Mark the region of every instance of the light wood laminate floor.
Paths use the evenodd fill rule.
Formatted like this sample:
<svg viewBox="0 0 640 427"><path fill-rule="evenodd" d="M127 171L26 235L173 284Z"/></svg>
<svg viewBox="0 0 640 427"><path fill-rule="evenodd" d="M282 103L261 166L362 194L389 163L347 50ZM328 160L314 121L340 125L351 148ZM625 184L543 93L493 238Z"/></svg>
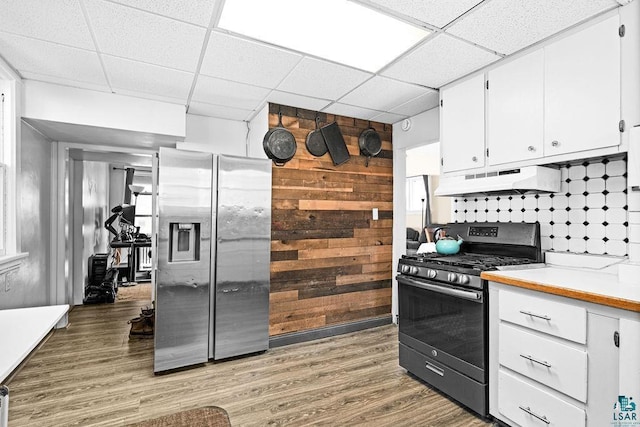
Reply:
<svg viewBox="0 0 640 427"><path fill-rule="evenodd" d="M311 425L346 426L358 425L379 426L484 426L488 424L411 376L398 366L397 327L391 325L335 337L272 349L256 356L202 365L195 368L158 376L153 375L153 339L129 340L127 320L136 316L150 301L124 300L113 304L76 307L70 314L70 327L56 332L26 364L10 383L9 427L32 426L119 426L183 410L210 405L222 407L228 412L233 426L288 426Z"/></svg>

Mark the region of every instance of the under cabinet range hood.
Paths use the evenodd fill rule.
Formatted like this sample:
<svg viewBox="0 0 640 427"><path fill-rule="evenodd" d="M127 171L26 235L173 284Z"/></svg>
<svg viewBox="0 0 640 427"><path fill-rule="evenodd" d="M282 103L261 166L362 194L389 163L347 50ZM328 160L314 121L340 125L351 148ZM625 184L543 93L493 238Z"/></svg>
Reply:
<svg viewBox="0 0 640 427"><path fill-rule="evenodd" d="M561 187L561 175L560 170L541 166L527 166L522 168L468 175L452 176L441 176L439 185L435 192L435 196L458 196L478 194L517 193L522 194L528 192L559 192Z"/></svg>

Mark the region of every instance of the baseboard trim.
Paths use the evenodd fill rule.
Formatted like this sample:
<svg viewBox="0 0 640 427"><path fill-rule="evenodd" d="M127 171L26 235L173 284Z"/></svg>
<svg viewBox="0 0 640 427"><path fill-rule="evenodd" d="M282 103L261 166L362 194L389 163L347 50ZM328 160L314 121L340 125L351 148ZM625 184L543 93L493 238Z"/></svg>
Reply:
<svg viewBox="0 0 640 427"><path fill-rule="evenodd" d="M333 336L345 334L361 330L387 325L392 323L392 315L387 316L330 326L304 331L296 332L274 336L269 338L269 348L279 347Z"/></svg>

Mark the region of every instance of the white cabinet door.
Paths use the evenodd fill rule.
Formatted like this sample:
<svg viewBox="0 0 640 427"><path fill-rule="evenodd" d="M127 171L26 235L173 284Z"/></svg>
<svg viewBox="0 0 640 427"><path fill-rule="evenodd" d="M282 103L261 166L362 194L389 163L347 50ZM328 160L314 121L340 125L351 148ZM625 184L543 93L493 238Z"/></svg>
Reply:
<svg viewBox="0 0 640 427"><path fill-rule="evenodd" d="M640 417L640 321L625 318L621 318L619 332L619 350L620 354L619 361L619 394L628 397L632 396L636 405L636 417Z"/></svg>
<svg viewBox="0 0 640 427"><path fill-rule="evenodd" d="M496 165L542 157L543 153L544 65L544 51L540 49L488 72L489 87L487 93L487 145L489 150L488 161L490 165Z"/></svg>
<svg viewBox="0 0 640 427"><path fill-rule="evenodd" d="M592 426L605 426L610 425L612 418L612 408L618 398L618 372L619 348L615 345L614 336L619 330L619 319L589 312L587 317L588 335L587 339L588 347L588 370L587 425Z"/></svg>
<svg viewBox="0 0 640 427"><path fill-rule="evenodd" d="M619 122L621 117L620 108L620 38L618 34L619 16L616 15L575 34L569 36L545 47L545 68L544 72L545 92L545 121L544 150L545 156L549 156L619 145L620 141Z"/></svg>
<svg viewBox="0 0 640 427"><path fill-rule="evenodd" d="M441 147L443 158L442 172L449 172L480 168L484 166L485 153L484 134L485 127L484 104L485 83L483 73L470 79L451 87L442 90L441 95L442 104L441 113Z"/></svg>

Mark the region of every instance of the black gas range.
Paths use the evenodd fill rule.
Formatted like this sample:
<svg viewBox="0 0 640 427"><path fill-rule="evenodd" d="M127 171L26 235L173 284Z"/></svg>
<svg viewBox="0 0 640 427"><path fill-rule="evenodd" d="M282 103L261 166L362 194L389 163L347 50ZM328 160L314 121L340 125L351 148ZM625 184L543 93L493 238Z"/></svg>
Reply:
<svg viewBox="0 0 640 427"><path fill-rule="evenodd" d="M480 278L481 272L543 262L540 244L540 231L538 223L454 223L446 225L446 235L463 238L459 253L452 255L429 253L404 256L399 260L398 271L400 366L484 417L488 416L488 288L486 281Z"/></svg>

